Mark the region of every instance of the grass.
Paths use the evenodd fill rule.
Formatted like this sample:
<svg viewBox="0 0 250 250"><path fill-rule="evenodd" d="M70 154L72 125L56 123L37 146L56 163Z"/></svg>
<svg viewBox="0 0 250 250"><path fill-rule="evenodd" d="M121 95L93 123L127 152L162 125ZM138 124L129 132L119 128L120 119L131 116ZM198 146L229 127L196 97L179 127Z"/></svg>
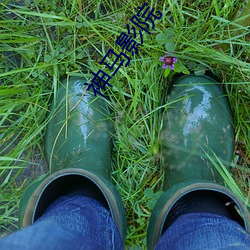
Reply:
<svg viewBox="0 0 250 250"><path fill-rule="evenodd" d="M107 88L108 101L113 117L115 127L113 157L113 179L122 196L127 213L128 229L126 245L132 249L145 249L146 228L152 208L160 193L163 178L161 166L159 166L159 142L158 138L161 124L160 112L167 109L169 104L162 102L165 90L168 86L175 72L164 72L158 59L167 51L173 51L180 64L175 71L194 72L198 75L211 70L217 76L227 91L233 111L235 124L235 150L232 175L235 179L227 178L227 185L234 188L236 182L245 200L249 202L250 192L250 102L250 72L249 49L249 7L244 0L203 1L199 0L183 1L156 1L150 0L146 3L163 13L163 17L156 24L155 29L150 28L151 35L143 32L143 44L138 49L138 53L133 56L127 52L131 60L128 67L122 66L110 82L114 88ZM19 199L26 186L35 176L31 174L23 178L19 179L28 165L37 170L43 157L43 137L47 121L46 117L50 98L55 96L60 80L73 75L84 75L88 81L92 79L91 71L96 72L101 68L107 73L112 73L100 62L110 47L118 54L122 50L115 42L121 32L126 32L126 25L133 15L137 13L136 6L142 6L143 1L109 1L91 0L87 1L77 0L47 0L25 1L25 6L19 5L20 1L5 1L0 2L0 138L0 228L2 236L16 228Z"/></svg>

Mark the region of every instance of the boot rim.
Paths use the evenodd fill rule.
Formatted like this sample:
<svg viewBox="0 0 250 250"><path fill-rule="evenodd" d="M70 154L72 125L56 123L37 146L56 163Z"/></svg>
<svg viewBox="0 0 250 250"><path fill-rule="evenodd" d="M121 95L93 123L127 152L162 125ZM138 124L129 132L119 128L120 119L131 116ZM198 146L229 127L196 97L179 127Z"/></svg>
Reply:
<svg viewBox="0 0 250 250"><path fill-rule="evenodd" d="M239 210L243 220L246 231L250 231L250 216L249 212L247 208L244 204L232 191L225 187L218 184L209 182L205 182L201 180L197 181L196 179L196 183L192 183L195 181L189 181L185 183L181 183L177 184L168 190L160 197L155 206L152 212L149 224L148 231L148 249L153 249L156 245L163 233L164 223L171 209L178 200L187 194L196 191L214 191L223 194L227 196L234 201Z"/></svg>
<svg viewBox="0 0 250 250"><path fill-rule="evenodd" d="M126 219L125 212L120 195L114 186L108 181L101 176L84 169L75 168L73 169L66 169L58 171L44 179L39 185L36 189L33 194L28 201L21 223L21 227L27 227L35 222L35 215L39 201L43 194L46 189L53 181L65 176L74 175L81 176L88 179L94 183L98 187L105 198L107 202L111 215L117 227L123 241L125 241L126 235Z"/></svg>

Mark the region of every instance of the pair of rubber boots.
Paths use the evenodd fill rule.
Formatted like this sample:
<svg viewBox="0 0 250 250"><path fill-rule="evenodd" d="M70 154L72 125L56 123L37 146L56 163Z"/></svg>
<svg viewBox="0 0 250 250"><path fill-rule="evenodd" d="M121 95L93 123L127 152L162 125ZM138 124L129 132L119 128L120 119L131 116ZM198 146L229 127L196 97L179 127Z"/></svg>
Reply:
<svg viewBox="0 0 250 250"><path fill-rule="evenodd" d="M207 197L214 197L231 209L231 214L235 214L237 220L246 230L250 231L250 216L246 207L240 199L224 185L224 181L214 165L218 164L218 159L229 166L232 158L234 143L234 134L231 110L227 99L220 87L214 80L206 76L182 76L174 82L168 100L169 105L162 118L162 128L160 136L162 165L165 171L164 184L164 192L153 209L149 224L147 244L149 249L153 249L164 232L173 221L173 211L177 206L181 206L181 201L197 196L202 197L203 201ZM126 235L126 215L120 195L110 180L112 123L106 101L102 98L95 97L92 93L84 91L85 78L72 78L63 83L51 105L50 120L48 124L45 139L45 151L50 169L50 174L29 187L23 195L20 204L20 228L25 227L34 223L44 212L48 206L60 196L76 192L95 198L110 210L113 219L124 242ZM236 215L236 209L241 215Z"/></svg>

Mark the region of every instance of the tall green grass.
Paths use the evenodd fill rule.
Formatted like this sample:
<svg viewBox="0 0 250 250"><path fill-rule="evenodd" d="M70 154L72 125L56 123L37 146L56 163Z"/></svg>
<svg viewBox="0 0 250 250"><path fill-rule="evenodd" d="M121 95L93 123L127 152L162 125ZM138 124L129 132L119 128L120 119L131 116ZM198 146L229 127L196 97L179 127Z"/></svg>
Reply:
<svg viewBox="0 0 250 250"><path fill-rule="evenodd" d="M161 126L161 112L167 109L169 104L163 102L164 94L173 76L173 71L165 79L164 72L158 59L168 50L173 50L178 60L188 71L200 74L209 71L217 75L227 91L234 115L235 127L235 154L232 173L245 199L249 202L250 154L250 102L249 26L249 8L243 0L203 1L199 0L171 1L156 1L150 0L146 3L163 13L162 19L156 22L156 26L151 35L143 32L144 44L140 46L136 55L127 54L131 60L128 67L122 66L110 82L114 87L107 89L108 100L114 123L113 171L112 178L121 194L126 208L128 225L127 246L136 249L145 249L145 239L148 220L153 206L161 192L162 177L162 169L159 163L159 133ZM40 160L33 160L39 150L39 157L43 158L43 137L47 122L49 100L55 96L61 80L69 76L81 75L90 80L93 76L90 71L97 72L99 68L110 74L112 73L100 62L110 47L118 54L122 50L115 42L121 32L126 32L126 25L132 16L137 13L136 6L142 6L143 1L124 1L92 0L88 1L76 0L45 0L25 1L25 5L20 4L21 1L5 1L0 2L0 160L0 229L3 236L16 226L19 197L29 182L36 177L32 172L28 175L22 173L29 165L33 169L39 168ZM228 186L235 187L234 182L229 179Z"/></svg>

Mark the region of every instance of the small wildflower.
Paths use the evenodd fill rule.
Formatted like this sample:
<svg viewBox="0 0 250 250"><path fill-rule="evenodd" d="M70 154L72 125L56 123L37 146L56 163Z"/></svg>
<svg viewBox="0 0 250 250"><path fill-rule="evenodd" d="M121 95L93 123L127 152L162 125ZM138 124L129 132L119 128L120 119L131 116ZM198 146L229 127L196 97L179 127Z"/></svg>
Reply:
<svg viewBox="0 0 250 250"><path fill-rule="evenodd" d="M173 70L174 68L174 63L178 62L177 61L177 58L175 57L170 56L169 53L166 53L165 57L161 57L160 56L159 61L164 62L163 66L161 67L165 69L168 67L171 69L169 70Z"/></svg>

